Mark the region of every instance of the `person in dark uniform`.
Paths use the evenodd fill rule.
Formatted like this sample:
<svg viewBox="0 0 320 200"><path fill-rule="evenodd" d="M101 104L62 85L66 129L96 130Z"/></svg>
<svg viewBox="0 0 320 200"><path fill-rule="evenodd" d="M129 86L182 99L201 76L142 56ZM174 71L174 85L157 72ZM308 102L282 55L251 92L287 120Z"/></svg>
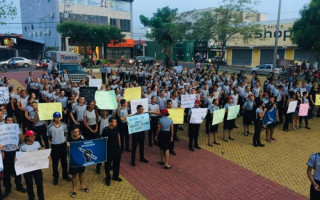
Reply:
<svg viewBox="0 0 320 200"><path fill-rule="evenodd" d="M107 186L110 186L111 182L111 177L110 173L111 167L111 161L113 164L113 180L120 182L123 180L119 177L120 164L121 158L121 141L119 131L117 125L117 119L113 117L112 117L110 118L109 119L109 126L103 129L102 136L107 138L107 162L105 162L105 172L106 176L105 180Z"/></svg>
<svg viewBox="0 0 320 200"><path fill-rule="evenodd" d="M189 140L189 149L190 151L194 151L194 148L201 149L201 148L198 143L198 138L199 134L200 124L196 124L192 123L189 122L188 134ZM195 109L200 108L200 100L196 99L198 100L195 100ZM188 121L190 121L191 115L192 113L190 108L188 116ZM193 146L194 144L194 147Z"/></svg>
<svg viewBox="0 0 320 200"><path fill-rule="evenodd" d="M311 183L310 190L310 200L319 200L320 198L320 153L315 153L311 155L307 163L308 166L307 171L307 175ZM312 170L314 170L314 174L312 176Z"/></svg>
<svg viewBox="0 0 320 200"><path fill-rule="evenodd" d="M231 134L234 127L235 121L235 119L229 120L227 120L228 112L228 108L232 106L233 106L233 99L230 95L228 98L228 100L224 107L226 111L225 113L223 127L223 139L225 142L229 142L228 141L226 138L226 132L228 132L228 139L232 140L236 140L232 137L231 138Z"/></svg>
<svg viewBox="0 0 320 200"><path fill-rule="evenodd" d="M152 96L151 99L151 104L149 104L149 114L151 119L150 126L149 135L148 140L149 138L149 146L152 147L152 143L157 144L155 140L155 137L158 125L160 111L159 109L159 105L157 103L157 98L156 96Z"/></svg>
<svg viewBox="0 0 320 200"><path fill-rule="evenodd" d="M270 124L266 125L266 130L265 128L266 134L266 140L267 142L271 142L271 141L276 139L273 137L275 126L276 128L277 122L278 121L279 121L278 115L278 111L277 106L275 102L275 98L272 96L270 97L269 98L269 104L268 102L265 106L268 111L271 111L272 109L276 109L276 115L277 121L274 122Z"/></svg>
<svg viewBox="0 0 320 200"><path fill-rule="evenodd" d="M243 117L244 135L247 136L249 135L247 134L253 134L249 132L249 128L252 123L252 122L254 119L254 112L255 102L255 98L253 94L250 94L248 100L246 100L242 108L243 110Z"/></svg>
<svg viewBox="0 0 320 200"><path fill-rule="evenodd" d="M105 65L105 64L101 66L100 70L103 84L106 84L106 73L107 69Z"/></svg>
<svg viewBox="0 0 320 200"><path fill-rule="evenodd" d="M85 192L89 192L89 190L84 184L84 177L85 167L73 167L69 166L69 174L72 175L72 183L73 189L71 195L71 197L75 198L76 196L77 174L79 177L81 188L81 190ZM68 149L70 147L70 143L74 142L83 141L85 140L83 136L81 135L80 134L80 130L78 127L74 126L71 131L71 137L69 137L67 144Z"/></svg>
<svg viewBox="0 0 320 200"><path fill-rule="evenodd" d="M173 155L176 155L176 152L174 150L174 146L175 140L174 140L170 142L169 147L169 153ZM173 124L173 135L174 139L177 138L178 124ZM168 99L166 105L167 109L174 109L173 107L173 103L171 99Z"/></svg>
<svg viewBox="0 0 320 200"><path fill-rule="evenodd" d="M217 141L217 139L219 124L211 125L212 124L212 120L216 110L217 112L220 108L219 107L219 99L213 99L212 107L208 108L211 116L210 129L210 131L208 137L208 146L213 146L213 144L219 145L221 144ZM213 140L213 143L212 142Z"/></svg>
<svg viewBox="0 0 320 200"><path fill-rule="evenodd" d="M145 132L143 131L141 132L133 133L132 136L132 147L131 166L136 166L135 162L135 158L136 150L139 143L139 147L140 161L146 163L150 162L144 157L144 148ZM144 109L142 105L138 105L137 107L137 111L136 115L139 115L144 113Z"/></svg>
<svg viewBox="0 0 320 200"><path fill-rule="evenodd" d="M121 99L120 101L118 113L118 117L120 118L119 122L120 122L118 125L120 134L121 144L121 148L122 152L124 150L128 152L132 152L131 151L129 147L129 137L127 121L128 114L129 110L127 106L127 103L125 99Z"/></svg>
<svg viewBox="0 0 320 200"><path fill-rule="evenodd" d="M266 109L264 108L264 104L262 100L259 100L257 104L257 108L255 112L255 122L254 120L255 129L253 137L253 146L258 147L264 147L264 144L261 143L260 138L261 131L263 123L264 113L265 115Z"/></svg>
<svg viewBox="0 0 320 200"><path fill-rule="evenodd" d="M158 143L160 150L160 160L158 163L162 165L164 165L164 169L169 169L173 168L169 165L169 150L170 142L173 142L173 120L169 118L168 119L169 114L168 110L166 108L162 110L161 111L162 117L160 118L155 140L159 142Z"/></svg>

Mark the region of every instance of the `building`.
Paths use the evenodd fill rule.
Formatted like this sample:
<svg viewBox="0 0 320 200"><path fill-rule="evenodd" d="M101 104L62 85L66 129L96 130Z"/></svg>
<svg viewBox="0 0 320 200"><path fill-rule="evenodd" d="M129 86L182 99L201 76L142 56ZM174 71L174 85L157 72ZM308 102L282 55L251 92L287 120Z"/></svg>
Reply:
<svg viewBox="0 0 320 200"><path fill-rule="evenodd" d="M128 39L132 39L132 8L133 0L27 0L29 1L21 0L20 1L23 36L26 39L42 43L44 44L46 48L67 49L65 40L61 36L56 29L57 24L61 22L75 20L88 23L101 24L110 24L116 26L121 29ZM116 49L106 54L112 55L117 52L122 52ZM109 48L120 48L124 45L118 45Z"/></svg>

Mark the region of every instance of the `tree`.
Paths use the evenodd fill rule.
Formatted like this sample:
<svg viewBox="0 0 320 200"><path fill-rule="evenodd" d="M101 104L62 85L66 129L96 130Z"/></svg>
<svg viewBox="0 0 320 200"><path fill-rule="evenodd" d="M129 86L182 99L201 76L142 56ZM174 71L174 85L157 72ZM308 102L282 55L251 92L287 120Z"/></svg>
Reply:
<svg viewBox="0 0 320 200"><path fill-rule="evenodd" d="M11 17L15 16L17 14L17 10L13 3L13 1L12 1L9 3L4 0L0 0L0 25L5 25L6 23L2 20L4 20Z"/></svg>
<svg viewBox="0 0 320 200"><path fill-rule="evenodd" d="M216 63L215 67L216 73L218 73L219 67L224 57L227 44L230 38L237 35L243 39L243 40L247 41L253 36L255 32L259 31L259 26L254 24L255 18L257 13L252 7L257 4L255 1L249 0L223 0L222 5L215 9L207 11L201 12L194 12L193 17L195 20L191 28L186 37L188 39L198 40L203 41L207 41L211 40L214 45L218 47L219 57ZM183 15L179 17L182 19L185 17Z"/></svg>
<svg viewBox="0 0 320 200"><path fill-rule="evenodd" d="M114 26L111 26L107 24L103 25L99 25L86 23L75 21L67 21L57 25L57 29L59 33L61 33L62 37L69 37L70 44L81 46L85 46L85 47L89 46L93 53L97 46L106 45L112 42L116 44L124 41L125 35L121 33L120 29Z"/></svg>
<svg viewBox="0 0 320 200"><path fill-rule="evenodd" d="M303 49L311 50L313 53L315 58L314 65L317 66L317 59L319 55L320 51L320 22L319 24L320 18L320 1L316 0L312 0L309 5L304 6L304 7L300 12L301 18L295 21L291 30L292 34L291 38L293 42Z"/></svg>
<svg viewBox="0 0 320 200"><path fill-rule="evenodd" d="M150 19L143 15L140 15L140 20L142 24L146 27L151 28L151 32L146 34L147 38L155 40L162 48L162 50L165 56L165 65L169 68L171 61L172 49L174 44L178 41L183 39L185 32L186 26L181 23L175 23L176 18L178 9L172 9L167 6L161 9L157 9L156 13L153 13L153 15Z"/></svg>

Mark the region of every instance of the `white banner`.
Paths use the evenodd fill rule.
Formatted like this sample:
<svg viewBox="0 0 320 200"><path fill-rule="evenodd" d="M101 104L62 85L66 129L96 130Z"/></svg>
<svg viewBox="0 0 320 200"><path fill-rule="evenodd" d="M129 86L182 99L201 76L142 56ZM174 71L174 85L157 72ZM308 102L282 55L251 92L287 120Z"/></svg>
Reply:
<svg viewBox="0 0 320 200"><path fill-rule="evenodd" d="M205 118L207 114L207 108L193 108L195 109L191 109L191 114L190 123L193 124L201 124Z"/></svg>
<svg viewBox="0 0 320 200"><path fill-rule="evenodd" d="M148 108L148 98L144 98L142 99L135 99L130 101L131 109L131 113L132 115L136 113L137 113L137 107L138 105L142 105L144 109L144 112L148 112L149 111Z"/></svg>
<svg viewBox="0 0 320 200"><path fill-rule="evenodd" d="M101 90L102 83L102 79L91 79L93 78L89 79L89 87L97 87L98 90Z"/></svg>
<svg viewBox="0 0 320 200"><path fill-rule="evenodd" d="M0 104L8 104L9 102L9 91L8 87L0 87Z"/></svg>
<svg viewBox="0 0 320 200"><path fill-rule="evenodd" d="M196 94L190 94L188 95L182 95L181 98L181 107L184 108L193 108L195 104L196 96Z"/></svg>
<svg viewBox="0 0 320 200"><path fill-rule="evenodd" d="M5 145L9 144L13 144L18 145L19 143L19 135L20 131L19 126L18 124L5 124L0 126L0 144Z"/></svg>
<svg viewBox="0 0 320 200"><path fill-rule="evenodd" d="M291 101L289 104L287 112L287 114L290 113L292 113L296 111L297 103L299 101Z"/></svg>
<svg viewBox="0 0 320 200"><path fill-rule="evenodd" d="M16 157L17 161L15 163L15 170L17 175L41 169L48 168L49 168L49 158L51 151L51 149L45 149L47 150L43 150L28 152L16 152Z"/></svg>

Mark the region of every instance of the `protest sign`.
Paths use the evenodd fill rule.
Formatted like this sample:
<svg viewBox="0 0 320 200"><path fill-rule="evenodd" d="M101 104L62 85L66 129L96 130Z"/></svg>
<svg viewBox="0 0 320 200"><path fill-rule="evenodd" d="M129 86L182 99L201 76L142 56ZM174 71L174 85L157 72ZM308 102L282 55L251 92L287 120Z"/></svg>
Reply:
<svg viewBox="0 0 320 200"><path fill-rule="evenodd" d="M264 125L268 125L272 123L276 122L277 118L276 113L276 108L273 108L265 113L263 121Z"/></svg>
<svg viewBox="0 0 320 200"><path fill-rule="evenodd" d="M124 92L124 98L126 101L130 101L134 99L141 99L141 87L136 87L134 88L126 88Z"/></svg>
<svg viewBox="0 0 320 200"><path fill-rule="evenodd" d="M168 117L172 119L173 120L173 124L183 124L184 122L184 110L186 109L177 108L175 109L168 109L169 115Z"/></svg>
<svg viewBox="0 0 320 200"><path fill-rule="evenodd" d="M307 116L308 115L309 105L308 103L303 103L305 104L300 104L300 106L298 116Z"/></svg>
<svg viewBox="0 0 320 200"><path fill-rule="evenodd" d="M0 151L0 173L3 169L3 164L2 153Z"/></svg>
<svg viewBox="0 0 320 200"><path fill-rule="evenodd" d="M74 142L70 142L69 153L70 163L70 167L77 167L93 165L93 164L105 162L107 159L107 139L105 138L101 138L99 139L90 140L84 141Z"/></svg>
<svg viewBox="0 0 320 200"><path fill-rule="evenodd" d="M130 101L131 109L131 113L132 115L136 113L137 113L137 107L138 105L142 105L144 109L145 112L148 112L148 98L144 98L142 99L135 99Z"/></svg>
<svg viewBox="0 0 320 200"><path fill-rule="evenodd" d="M102 79L95 79L91 78L90 80L89 78L89 87L97 87L98 90L101 90L102 83Z"/></svg>
<svg viewBox="0 0 320 200"><path fill-rule="evenodd" d="M0 144L5 145L9 144L13 144L18 145L19 143L19 136L20 132L19 125L17 124L5 124L0 126Z"/></svg>
<svg viewBox="0 0 320 200"><path fill-rule="evenodd" d="M183 70L183 67L181 66L174 66L174 68L176 71L176 72L180 74Z"/></svg>
<svg viewBox="0 0 320 200"><path fill-rule="evenodd" d="M191 110L191 114L190 123L194 124L198 124L202 123L205 118L207 114L207 108L194 108Z"/></svg>
<svg viewBox="0 0 320 200"><path fill-rule="evenodd" d="M100 109L116 110L118 107L118 103L116 97L114 89L109 91L96 91L95 94L95 98L97 107Z"/></svg>
<svg viewBox="0 0 320 200"><path fill-rule="evenodd" d="M17 160L15 163L15 170L17 175L18 175L33 171L46 168L49 168L49 158L51 151L51 149L48 149L44 150L35 151L27 152L16 152L16 156Z"/></svg>
<svg viewBox="0 0 320 200"><path fill-rule="evenodd" d="M148 130L150 130L150 120L149 115L148 113L144 113L146 114L136 115L132 116L127 118L128 126L129 135L130 134L134 134L132 133L140 132Z"/></svg>
<svg viewBox="0 0 320 200"><path fill-rule="evenodd" d="M51 120L53 119L53 115L55 112L59 112L61 115L62 117L62 106L61 102L56 102L54 103L40 103L38 104L38 108L39 112L38 112L40 121L41 120Z"/></svg>
<svg viewBox="0 0 320 200"><path fill-rule="evenodd" d="M9 102L9 91L8 87L0 87L0 104L8 104Z"/></svg>
<svg viewBox="0 0 320 200"><path fill-rule="evenodd" d="M239 113L240 107L240 105L234 105L236 106L232 106L228 107L228 113L227 120L229 120L236 119Z"/></svg>
<svg viewBox="0 0 320 200"><path fill-rule="evenodd" d="M292 113L296 111L297 103L299 101L291 101L288 106L287 114L290 113Z"/></svg>
<svg viewBox="0 0 320 200"><path fill-rule="evenodd" d="M315 104L316 105L320 105L320 95L316 95Z"/></svg>
<svg viewBox="0 0 320 200"><path fill-rule="evenodd" d="M225 114L225 109L221 109L217 110L213 112L213 116L212 125L215 125L220 123L223 122Z"/></svg>
<svg viewBox="0 0 320 200"><path fill-rule="evenodd" d="M93 101L94 99L95 93L97 89L97 87L80 87L80 97L85 97L85 100L88 101Z"/></svg>
<svg viewBox="0 0 320 200"><path fill-rule="evenodd" d="M195 104L196 96L196 94L191 94L187 95L181 95L181 107L184 108L193 108Z"/></svg>

